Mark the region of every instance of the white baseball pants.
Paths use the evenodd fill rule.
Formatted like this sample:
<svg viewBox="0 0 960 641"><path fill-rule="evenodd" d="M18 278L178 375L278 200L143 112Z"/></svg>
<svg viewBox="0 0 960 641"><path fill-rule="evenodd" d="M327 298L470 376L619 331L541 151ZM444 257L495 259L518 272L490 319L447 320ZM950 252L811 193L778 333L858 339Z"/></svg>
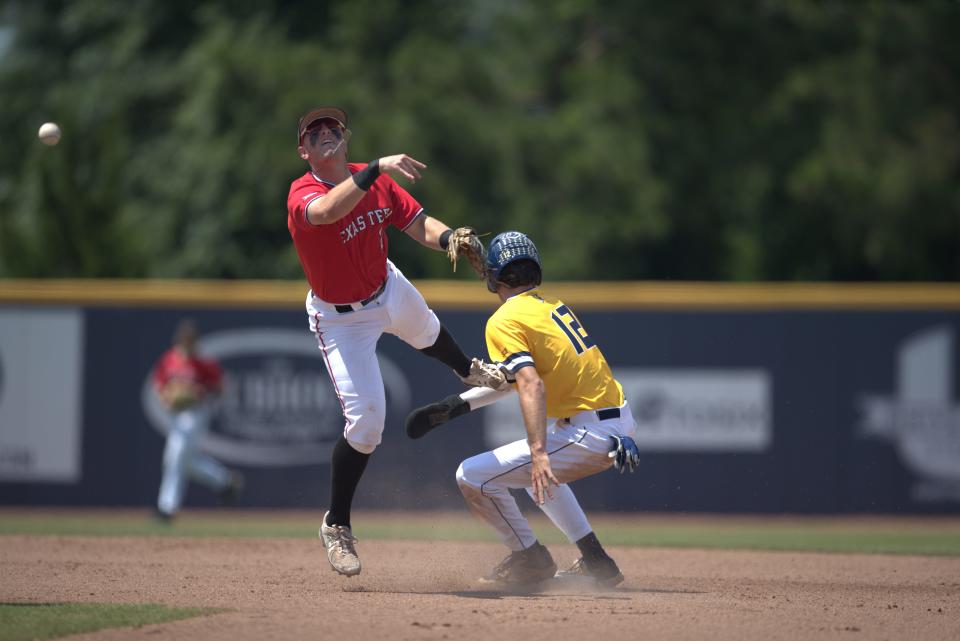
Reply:
<svg viewBox="0 0 960 641"><path fill-rule="evenodd" d="M196 481L216 491L223 490L230 484L231 476L227 468L211 457L199 451L199 445L202 438L208 431L211 409L207 403L175 413L172 427L166 441L163 459L163 474L159 491L158 506L160 511L173 516L181 507L188 479Z"/></svg>
<svg viewBox="0 0 960 641"><path fill-rule="evenodd" d="M553 473L562 485L551 488L553 495L541 508L572 543L589 533L591 528L568 483L604 471L612 466L613 460L608 456L613 447L610 435L633 436L636 427L627 403L620 407L620 417L599 421L595 411L581 412L569 419L569 423L558 421L548 426L546 446ZM522 514L509 489L525 488L532 496L529 444L522 439L470 458L462 462L456 474L457 482L471 511L494 528L502 542L513 551L525 549L537 540L527 520Z"/></svg>
<svg viewBox="0 0 960 641"><path fill-rule="evenodd" d="M312 291L307 294L306 305L310 328L316 336L345 417L344 436L351 446L363 453L371 453L380 444L385 423L386 405L384 386L376 354L376 345L382 333L392 333L418 350L434 345L440 330L440 321L419 292L391 262L387 260L387 282L382 295L364 307L354 303L354 311L338 312L333 305L313 296Z"/></svg>

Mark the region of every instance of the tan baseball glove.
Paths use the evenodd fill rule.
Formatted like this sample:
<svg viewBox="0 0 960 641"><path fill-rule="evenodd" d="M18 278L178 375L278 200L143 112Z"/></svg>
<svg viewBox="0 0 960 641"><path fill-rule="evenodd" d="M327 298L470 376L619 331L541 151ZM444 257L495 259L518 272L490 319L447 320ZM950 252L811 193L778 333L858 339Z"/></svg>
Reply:
<svg viewBox="0 0 960 641"><path fill-rule="evenodd" d="M447 247L447 254L453 266L453 271L456 271L457 262L459 258L464 257L481 280L485 280L487 275L486 260L486 251L475 230L469 227L459 227L453 231L449 238L449 243Z"/></svg>
<svg viewBox="0 0 960 641"><path fill-rule="evenodd" d="M161 397L172 411L179 411L196 404L201 398L202 394L202 390L193 384L180 381L170 381L161 391Z"/></svg>

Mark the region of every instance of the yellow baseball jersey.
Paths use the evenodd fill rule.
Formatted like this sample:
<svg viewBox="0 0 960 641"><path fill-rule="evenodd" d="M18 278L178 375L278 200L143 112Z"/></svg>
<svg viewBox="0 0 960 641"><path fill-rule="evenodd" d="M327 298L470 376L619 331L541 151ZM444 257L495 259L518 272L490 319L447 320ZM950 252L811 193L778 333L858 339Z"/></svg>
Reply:
<svg viewBox="0 0 960 641"><path fill-rule="evenodd" d="M511 379L520 368L534 365L545 386L547 415L554 418L564 418L585 410L619 407L624 403L623 389L614 377L603 355L570 309L558 299L546 296L537 288L510 298L491 316L486 325L486 340L490 359L500 365Z"/></svg>

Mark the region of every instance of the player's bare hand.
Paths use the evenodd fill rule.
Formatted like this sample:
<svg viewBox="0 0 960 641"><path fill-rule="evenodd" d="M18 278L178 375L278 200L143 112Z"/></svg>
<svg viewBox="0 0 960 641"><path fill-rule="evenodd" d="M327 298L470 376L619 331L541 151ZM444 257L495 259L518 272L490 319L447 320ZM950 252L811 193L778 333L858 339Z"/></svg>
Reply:
<svg viewBox="0 0 960 641"><path fill-rule="evenodd" d="M423 163L405 154L400 154L379 158L379 166L381 172L388 172L393 178L402 177L414 183L421 178L420 170L425 169L427 166Z"/></svg>
<svg viewBox="0 0 960 641"><path fill-rule="evenodd" d="M548 456L544 451L540 453L531 455L531 479L532 483L533 497L537 505L543 505L548 498L552 500L553 496L551 485L555 486L559 486L559 482L553 473Z"/></svg>

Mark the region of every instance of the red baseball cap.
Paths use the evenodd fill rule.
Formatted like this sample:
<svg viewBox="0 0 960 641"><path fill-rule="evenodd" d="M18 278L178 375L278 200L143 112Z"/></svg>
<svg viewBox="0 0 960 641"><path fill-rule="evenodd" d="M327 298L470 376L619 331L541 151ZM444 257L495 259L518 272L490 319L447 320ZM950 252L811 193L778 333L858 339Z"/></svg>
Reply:
<svg viewBox="0 0 960 641"><path fill-rule="evenodd" d="M328 118L335 120L346 130L348 122L348 117L345 111L337 107L320 107L312 109L299 119L298 134L298 145L302 142L303 137L307 130L311 125L319 120Z"/></svg>

